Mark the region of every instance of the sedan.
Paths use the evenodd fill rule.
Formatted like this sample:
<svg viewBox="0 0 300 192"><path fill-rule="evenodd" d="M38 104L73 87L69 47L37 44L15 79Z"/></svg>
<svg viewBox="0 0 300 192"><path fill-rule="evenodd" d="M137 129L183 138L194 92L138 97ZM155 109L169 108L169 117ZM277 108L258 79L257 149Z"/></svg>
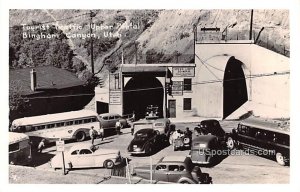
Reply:
<svg viewBox="0 0 300 192"><path fill-rule="evenodd" d="M186 184L208 184L212 183L212 179L208 173L202 173L200 167L194 165L189 157L181 156L169 156L161 158L156 165L153 165L150 171L149 165L141 167L135 167L134 174L139 177L146 179L151 179L151 175L153 180L159 181L179 183Z"/></svg>
<svg viewBox="0 0 300 192"><path fill-rule="evenodd" d="M100 149L91 144L83 143L85 144L81 144L75 145L68 150L68 151L64 153L64 160L66 169L79 168L102 167L104 167L110 169L117 165L121 163L123 159L120 154L120 150L108 149ZM62 168L63 164L63 160L62 155L63 154L59 153L53 157L50 162L50 166L55 169L60 168Z"/></svg>
<svg viewBox="0 0 300 192"><path fill-rule="evenodd" d="M132 154L144 154L151 155L153 151L157 149L159 145L161 147L165 143L166 139L163 138L165 138L164 135L160 135L159 132L153 129L149 128L145 129L142 129L136 132L133 139L130 143L128 147L128 152Z"/></svg>

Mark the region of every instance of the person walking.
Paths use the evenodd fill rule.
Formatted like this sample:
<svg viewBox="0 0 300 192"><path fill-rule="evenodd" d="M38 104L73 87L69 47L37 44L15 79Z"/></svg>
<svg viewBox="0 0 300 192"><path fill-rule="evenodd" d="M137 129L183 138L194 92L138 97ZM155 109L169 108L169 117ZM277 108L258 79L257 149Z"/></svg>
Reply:
<svg viewBox="0 0 300 192"><path fill-rule="evenodd" d="M42 151L45 147L45 139L42 139L39 144L38 146L38 150L36 150L40 153L42 153Z"/></svg>
<svg viewBox="0 0 300 192"><path fill-rule="evenodd" d="M120 120L118 120L115 125L117 134L120 135L121 131L120 132L121 128L121 124Z"/></svg>
<svg viewBox="0 0 300 192"><path fill-rule="evenodd" d="M92 126L89 132L91 139L92 145L94 145L94 139L96 138L97 134L97 132L95 131L93 126Z"/></svg>

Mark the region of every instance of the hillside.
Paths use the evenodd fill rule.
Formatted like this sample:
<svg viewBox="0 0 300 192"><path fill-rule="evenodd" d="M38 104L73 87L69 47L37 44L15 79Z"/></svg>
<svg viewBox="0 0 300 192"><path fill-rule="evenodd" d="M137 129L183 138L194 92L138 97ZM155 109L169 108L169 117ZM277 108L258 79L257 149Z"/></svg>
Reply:
<svg viewBox="0 0 300 192"><path fill-rule="evenodd" d="M250 10L92 10L96 14L92 21L99 27L92 32L96 34L93 45L94 49L94 53L95 71L101 78L106 79L107 75L107 70L115 70L121 62L122 51L125 58L125 63L135 63L137 54L137 63L180 62L193 62L193 37L193 24L197 25L199 30L202 27L218 27L222 32L227 26L228 32L228 39L249 39L250 17ZM77 59L84 63L90 71L90 38L82 36L80 38L77 34L85 34L89 33L89 10L10 10L10 26L35 23L43 23L55 25L66 34L69 34L68 43L73 50ZM289 43L290 39L289 30L289 14L288 10L254 10L253 17L253 38L257 38L260 31L263 28L257 43L263 46L285 55L289 56ZM103 66L104 62L108 65Z"/></svg>

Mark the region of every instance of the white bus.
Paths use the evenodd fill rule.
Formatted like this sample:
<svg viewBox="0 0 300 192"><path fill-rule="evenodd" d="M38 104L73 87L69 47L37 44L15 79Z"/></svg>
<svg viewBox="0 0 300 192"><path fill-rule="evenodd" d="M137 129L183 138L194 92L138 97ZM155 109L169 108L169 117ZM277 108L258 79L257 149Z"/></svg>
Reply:
<svg viewBox="0 0 300 192"><path fill-rule="evenodd" d="M96 112L88 110L81 110L79 111L75 111L60 113L37 116L21 118L13 121L10 130L14 132L24 133L29 136L32 141L36 142L41 140L41 138L45 138L48 142L55 141L59 139L67 140L70 139L75 139L78 141L82 141L89 137L89 132L92 125L96 131L100 134L100 123L98 115Z"/></svg>
<svg viewBox="0 0 300 192"><path fill-rule="evenodd" d="M30 143L29 142L29 136L25 135L27 134L18 133L14 133L10 132L9 135L9 163L15 165L27 165L32 160L31 147Z"/></svg>

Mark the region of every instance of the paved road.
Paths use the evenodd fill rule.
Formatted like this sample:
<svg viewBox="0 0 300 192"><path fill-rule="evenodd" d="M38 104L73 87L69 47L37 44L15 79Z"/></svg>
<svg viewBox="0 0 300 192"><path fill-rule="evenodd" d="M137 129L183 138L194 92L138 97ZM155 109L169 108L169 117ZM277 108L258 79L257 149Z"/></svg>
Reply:
<svg viewBox="0 0 300 192"><path fill-rule="evenodd" d="M212 177L214 183L289 183L289 174L290 168L278 165L275 161L252 155L239 155L243 151L235 151L237 155L230 155L219 164L211 168L202 167L202 172L208 172ZM131 166L138 166L150 164L150 157L141 157L131 156L127 152L127 147L130 141L133 137L130 133L130 128L122 129L123 135L116 135L108 137L102 142L100 138L95 140L95 144L101 148L112 149L119 149L123 157L129 157ZM189 151L188 150L182 151L174 151L171 145L151 156L153 164L155 163L161 158L167 155L188 155ZM100 168L96 169L82 169L72 170L72 172L87 174L94 174L105 177L110 175L110 171L104 168ZM237 122L225 121L220 123L227 133L237 126ZM55 146L45 149L42 155L46 156L45 162L51 158L52 156L56 154L56 147ZM176 124L176 128L184 129L185 127L189 127L192 129L197 124L190 123L186 124ZM46 163L36 167L40 169L49 170L49 165ZM65 148L68 149L75 143L68 143ZM90 140L86 140L85 142L90 142Z"/></svg>

